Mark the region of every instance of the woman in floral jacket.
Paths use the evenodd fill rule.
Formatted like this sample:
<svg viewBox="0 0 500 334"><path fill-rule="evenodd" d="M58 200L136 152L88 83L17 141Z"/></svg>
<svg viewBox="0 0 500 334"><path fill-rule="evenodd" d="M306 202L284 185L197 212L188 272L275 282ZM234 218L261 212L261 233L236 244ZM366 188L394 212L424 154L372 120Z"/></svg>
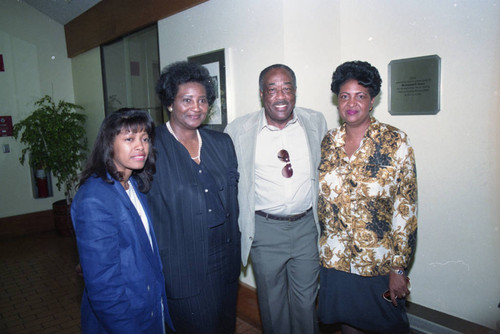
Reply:
<svg viewBox="0 0 500 334"><path fill-rule="evenodd" d="M342 333L360 333L364 331L394 333L409 333L409 326L405 308L405 299L410 292L406 271L415 249L417 230L417 193L416 170L413 149L406 134L395 127L379 122L370 115L375 98L379 94L382 81L377 69L366 62L352 61L340 65L333 74L331 89L338 97L338 110L343 123L341 127L329 131L322 142L322 158L320 166L320 188L318 213L322 231L320 239L320 256L321 262L319 304L319 318L322 323L342 323Z"/></svg>

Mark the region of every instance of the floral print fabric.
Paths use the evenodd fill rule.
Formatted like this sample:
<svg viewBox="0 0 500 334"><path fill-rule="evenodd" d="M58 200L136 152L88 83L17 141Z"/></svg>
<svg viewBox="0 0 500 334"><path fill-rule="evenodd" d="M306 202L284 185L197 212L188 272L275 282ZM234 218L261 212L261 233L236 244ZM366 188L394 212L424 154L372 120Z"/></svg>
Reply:
<svg viewBox="0 0 500 334"><path fill-rule="evenodd" d="M346 134L344 125L327 133L322 142L322 156L319 168L320 174L319 180L320 186L318 213L322 231L320 239L320 257L322 266L364 276L375 276L388 274L391 267L407 267L416 246L417 224L417 192L416 169L413 149L406 134L393 126L381 123L371 117L371 123L357 151L349 159L344 150L344 146Z"/></svg>

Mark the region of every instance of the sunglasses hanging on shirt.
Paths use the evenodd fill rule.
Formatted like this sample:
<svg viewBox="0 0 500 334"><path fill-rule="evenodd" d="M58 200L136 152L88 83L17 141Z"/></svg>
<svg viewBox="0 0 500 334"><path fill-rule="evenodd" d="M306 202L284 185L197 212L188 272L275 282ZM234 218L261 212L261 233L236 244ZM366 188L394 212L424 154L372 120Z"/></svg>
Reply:
<svg viewBox="0 0 500 334"><path fill-rule="evenodd" d="M284 149L283 149L279 151L277 156L279 160L286 163L282 170L282 174L284 178L289 178L293 176L293 171L288 151Z"/></svg>

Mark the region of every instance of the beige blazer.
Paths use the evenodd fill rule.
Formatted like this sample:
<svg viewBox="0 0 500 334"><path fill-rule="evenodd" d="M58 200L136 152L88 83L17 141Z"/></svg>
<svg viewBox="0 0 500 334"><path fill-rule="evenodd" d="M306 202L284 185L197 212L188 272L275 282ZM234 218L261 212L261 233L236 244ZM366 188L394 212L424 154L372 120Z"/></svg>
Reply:
<svg viewBox="0 0 500 334"><path fill-rule="evenodd" d="M238 161L238 169L240 176L238 187L238 199L240 212L238 222L241 233L241 255L243 266L247 265L250 251L255 233L255 177L254 179L256 141L258 132L258 128L264 109L237 118L226 127L225 132L229 134L233 141ZM327 131L327 126L326 121L322 113L309 109L297 107L293 109L306 131L310 155L311 169L311 182L313 197L313 212L319 235L320 232L317 214L318 189L319 185L318 176L318 167L320 162L321 152L321 142Z"/></svg>

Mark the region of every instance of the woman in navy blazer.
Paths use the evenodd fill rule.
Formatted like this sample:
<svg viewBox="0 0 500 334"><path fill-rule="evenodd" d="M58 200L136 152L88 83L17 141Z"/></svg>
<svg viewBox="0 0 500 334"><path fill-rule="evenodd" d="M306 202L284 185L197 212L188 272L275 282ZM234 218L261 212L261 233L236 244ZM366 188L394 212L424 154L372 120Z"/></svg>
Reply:
<svg viewBox="0 0 500 334"><path fill-rule="evenodd" d="M93 151L82 174L79 189L72 203L71 212L85 284L81 307L81 327L83 333L165 333L165 322L172 327L168 310L162 266L145 195L141 192L149 190L155 168L155 159L150 144L154 135L154 127L151 117L144 110L122 109L107 116L100 128Z"/></svg>
<svg viewBox="0 0 500 334"><path fill-rule="evenodd" d="M168 301L174 326L178 333L194 333L215 334L234 333L236 318L236 302L240 264L240 235L238 224L237 182L238 178L236 154L230 137L226 134L200 127L215 99L214 85L208 72L203 66L186 62L177 62L164 69L157 85L157 91L163 104L169 111L169 121L156 129L157 172L148 196L163 263Z"/></svg>

